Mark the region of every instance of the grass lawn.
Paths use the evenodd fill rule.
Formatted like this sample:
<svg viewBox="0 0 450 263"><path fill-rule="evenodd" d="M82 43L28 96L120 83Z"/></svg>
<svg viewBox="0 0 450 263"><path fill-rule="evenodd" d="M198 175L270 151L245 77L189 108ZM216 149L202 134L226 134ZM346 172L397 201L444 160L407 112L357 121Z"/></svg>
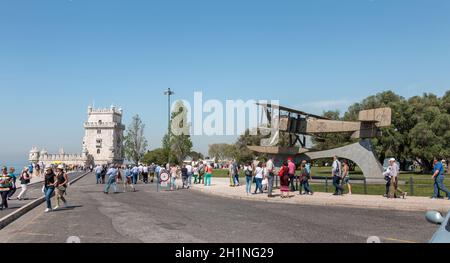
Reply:
<svg viewBox="0 0 450 263"><path fill-rule="evenodd" d="M401 182L400 188L408 193L408 195L419 196L433 196L433 186L434 182L431 178L432 174L401 173L399 178ZM351 179L354 179L352 192L355 194L365 194L365 188L363 182L364 177L361 171L357 168L356 170L350 173ZM333 193L334 189L331 180L328 181L328 186L322 181L317 182L312 181L312 187L315 192L326 192ZM372 195L383 195L385 191L385 184L367 184L367 194ZM313 167L312 172L313 176L331 177L331 167ZM220 178L228 178L228 170L214 170L213 177ZM447 189L450 189L450 177L446 182ZM241 171L240 178L245 179L243 174ZM413 183L413 187L411 187L410 181L412 177Z"/></svg>

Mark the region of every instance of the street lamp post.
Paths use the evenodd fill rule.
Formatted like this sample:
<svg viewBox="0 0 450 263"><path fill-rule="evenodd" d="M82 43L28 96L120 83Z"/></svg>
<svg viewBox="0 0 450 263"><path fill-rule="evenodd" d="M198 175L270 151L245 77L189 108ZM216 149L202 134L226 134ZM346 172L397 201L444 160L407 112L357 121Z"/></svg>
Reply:
<svg viewBox="0 0 450 263"><path fill-rule="evenodd" d="M169 147L168 160L169 168L170 170L170 165L171 159L170 154L171 156L171 96L175 94L169 87L168 90L164 92L164 95L168 96L168 149ZM168 171L169 173L171 172L169 171Z"/></svg>

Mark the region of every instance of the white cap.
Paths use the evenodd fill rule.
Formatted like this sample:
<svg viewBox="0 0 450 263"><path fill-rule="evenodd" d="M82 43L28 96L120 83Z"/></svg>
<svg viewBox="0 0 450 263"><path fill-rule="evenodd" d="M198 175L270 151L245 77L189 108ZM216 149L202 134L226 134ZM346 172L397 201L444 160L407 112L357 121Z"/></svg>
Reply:
<svg viewBox="0 0 450 263"><path fill-rule="evenodd" d="M396 160L395 158L392 158L388 161L393 162L397 161Z"/></svg>

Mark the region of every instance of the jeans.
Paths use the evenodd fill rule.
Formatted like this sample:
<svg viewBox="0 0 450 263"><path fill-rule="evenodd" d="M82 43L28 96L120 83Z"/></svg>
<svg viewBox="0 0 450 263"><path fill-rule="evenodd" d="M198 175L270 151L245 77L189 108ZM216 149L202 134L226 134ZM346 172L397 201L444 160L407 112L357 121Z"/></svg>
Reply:
<svg viewBox="0 0 450 263"><path fill-rule="evenodd" d="M138 179L139 174L133 174L132 177L132 182L135 186L136 183L137 185Z"/></svg>
<svg viewBox="0 0 450 263"><path fill-rule="evenodd" d="M296 191L295 182L295 175L291 174L287 175L289 176L289 183L291 191Z"/></svg>
<svg viewBox="0 0 450 263"><path fill-rule="evenodd" d="M13 185L11 189L8 193L8 198L11 198L15 193L17 189L15 183L13 183Z"/></svg>
<svg viewBox="0 0 450 263"><path fill-rule="evenodd" d="M52 209L51 200L52 197L55 189L54 187L45 187L44 191L45 195L46 202L47 206L48 209Z"/></svg>
<svg viewBox="0 0 450 263"><path fill-rule="evenodd" d="M189 188L192 184L192 178L193 174L192 173L188 173L188 177L187 182Z"/></svg>
<svg viewBox="0 0 450 263"><path fill-rule="evenodd" d="M176 177L171 177L170 180L170 184L168 184L168 185L170 189L171 190L175 190L176 188Z"/></svg>
<svg viewBox="0 0 450 263"><path fill-rule="evenodd" d="M386 190L385 195L388 197L390 197L390 193L391 181L392 181L390 178L386 180Z"/></svg>
<svg viewBox="0 0 450 263"><path fill-rule="evenodd" d="M102 182L102 178L101 173L96 173L96 182L97 184L101 184Z"/></svg>
<svg viewBox="0 0 450 263"><path fill-rule="evenodd" d="M251 193L251 188L253 181L253 177L251 176L246 176L246 193L249 194Z"/></svg>
<svg viewBox="0 0 450 263"><path fill-rule="evenodd" d="M240 185L239 178L239 174L237 174L233 176L234 180L234 185L236 186Z"/></svg>
<svg viewBox="0 0 450 263"><path fill-rule="evenodd" d="M444 176L438 176L435 178L434 189L434 197L436 198L440 196L440 191L442 191L446 193L447 197L450 197L450 193L448 189L446 187L444 183Z"/></svg>
<svg viewBox="0 0 450 263"><path fill-rule="evenodd" d="M341 179L341 177L337 176L333 176L333 186L334 186L336 190L335 189L335 194L341 194L345 191L344 190L340 183Z"/></svg>
<svg viewBox="0 0 450 263"><path fill-rule="evenodd" d="M148 173L144 173L142 174L143 178L143 182L146 184L148 184L148 178L149 174Z"/></svg>
<svg viewBox="0 0 450 263"><path fill-rule="evenodd" d="M268 196L272 196L274 183L274 175L273 173L269 173L268 180Z"/></svg>
<svg viewBox="0 0 450 263"><path fill-rule="evenodd" d="M211 180L212 174L206 174L205 177L205 186L211 186Z"/></svg>
<svg viewBox="0 0 450 263"><path fill-rule="evenodd" d="M263 179L261 178L256 178L256 186L255 193L257 193L259 189L260 193L263 193L262 184Z"/></svg>
<svg viewBox="0 0 450 263"><path fill-rule="evenodd" d="M8 208L8 195L9 191L2 191L1 193L0 191L1 199L1 209L6 208Z"/></svg>
<svg viewBox="0 0 450 263"><path fill-rule="evenodd" d="M182 185L183 189L184 189L184 188L189 186L188 181L189 177L187 176L182 176L182 181L183 187Z"/></svg>
<svg viewBox="0 0 450 263"><path fill-rule="evenodd" d="M301 192L302 188L304 189L306 193L313 193L313 192L310 187L309 182L309 180L308 179L304 179L301 183L300 190Z"/></svg>
<svg viewBox="0 0 450 263"><path fill-rule="evenodd" d="M113 186L114 192L117 193L117 189L116 178L114 176L109 178L107 183L105 187L105 191L103 192L108 193L109 193L110 187Z"/></svg>

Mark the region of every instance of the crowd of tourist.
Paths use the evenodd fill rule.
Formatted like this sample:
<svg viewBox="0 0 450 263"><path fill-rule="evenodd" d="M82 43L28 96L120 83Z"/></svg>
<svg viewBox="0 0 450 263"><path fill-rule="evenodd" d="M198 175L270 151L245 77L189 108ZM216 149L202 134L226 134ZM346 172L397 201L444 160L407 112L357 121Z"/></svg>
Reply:
<svg viewBox="0 0 450 263"><path fill-rule="evenodd" d="M92 169L96 176L96 183L105 185L103 193L109 194L111 187L114 193L119 193L118 185L122 185L122 192L136 191L135 185L139 183L146 184L153 184L155 181L162 185L166 185L168 191L174 191L180 189L190 189L193 184L203 184L206 186L211 186L211 179L214 171L212 164L205 163L201 162L194 162L181 165L169 164L164 166L155 164L147 165L139 164L141 165L98 165ZM182 184L178 184L179 180Z"/></svg>

